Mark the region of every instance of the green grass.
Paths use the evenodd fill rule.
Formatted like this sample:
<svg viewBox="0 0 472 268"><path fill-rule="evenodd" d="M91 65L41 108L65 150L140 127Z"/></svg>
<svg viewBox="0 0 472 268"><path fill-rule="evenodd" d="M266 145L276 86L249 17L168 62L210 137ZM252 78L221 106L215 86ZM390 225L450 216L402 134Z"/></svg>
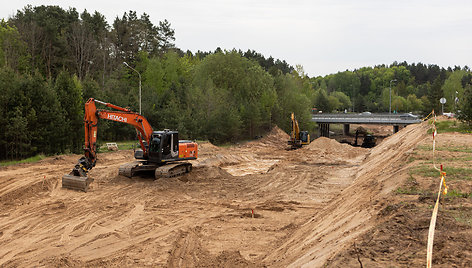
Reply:
<svg viewBox="0 0 472 268"><path fill-rule="evenodd" d="M439 163L461 162L472 161L472 155L470 156L452 157L436 157L436 162ZM427 160L425 159L430 159L429 157L427 158L422 158L424 159L416 158L414 159L417 160L425 160L421 163L424 164L433 164L433 160Z"/></svg>
<svg viewBox="0 0 472 268"><path fill-rule="evenodd" d="M425 192L424 191L417 188L418 184L415 178L410 174L409 178L408 178L404 187L398 187L395 192L398 194L415 195L421 194Z"/></svg>
<svg viewBox="0 0 472 268"><path fill-rule="evenodd" d="M446 172L446 176L448 180L472 180L472 168L452 167L444 167L444 172ZM421 166L417 166L419 167L412 168L410 171L410 175L414 174L417 175L425 177L440 177L439 171L438 171L433 167Z"/></svg>
<svg viewBox="0 0 472 268"><path fill-rule="evenodd" d="M138 148L140 148L140 146L136 140L131 140L133 141L125 141L115 142L118 146L118 150L129 150L137 147ZM100 142L98 148L97 152L99 153L103 153L110 152L112 152L107 149L106 143L111 143L114 141L103 141L105 142Z"/></svg>
<svg viewBox="0 0 472 268"><path fill-rule="evenodd" d="M439 175L440 175L438 171L432 167L428 166L418 166L413 168L409 171L410 175L419 175L423 177L439 177Z"/></svg>
<svg viewBox="0 0 472 268"><path fill-rule="evenodd" d="M399 194L412 195L416 195L424 193L416 187L414 186L410 186L412 187L399 187L396 189L396 193Z"/></svg>
<svg viewBox="0 0 472 268"><path fill-rule="evenodd" d="M446 195L447 197L458 198L472 198L472 193L467 193L461 192L453 189L449 189L451 190L448 190Z"/></svg>
<svg viewBox="0 0 472 268"><path fill-rule="evenodd" d="M472 227L472 211L470 208L466 208L461 206L459 208L452 210L447 210L447 212L451 214L457 222L464 223Z"/></svg>
<svg viewBox="0 0 472 268"><path fill-rule="evenodd" d="M446 146L448 147L440 146L436 146L435 150L440 151L460 152L472 153L472 147L466 146ZM419 145L417 148L420 150L425 151L432 151L432 145Z"/></svg>
<svg viewBox="0 0 472 268"><path fill-rule="evenodd" d="M43 154L38 154L38 155L24 159L20 160L8 161L4 161L0 162L0 166L8 166L23 163L31 163L36 162L45 158L45 155Z"/></svg>
<svg viewBox="0 0 472 268"><path fill-rule="evenodd" d="M437 121L436 124L437 132L440 133L454 132L465 133L471 133L472 129L472 126L470 126L464 123L454 120L448 120L446 121ZM428 134L432 134L432 129L428 130Z"/></svg>
<svg viewBox="0 0 472 268"><path fill-rule="evenodd" d="M472 180L472 170L471 168L453 167L445 167L444 170L448 179L467 180Z"/></svg>

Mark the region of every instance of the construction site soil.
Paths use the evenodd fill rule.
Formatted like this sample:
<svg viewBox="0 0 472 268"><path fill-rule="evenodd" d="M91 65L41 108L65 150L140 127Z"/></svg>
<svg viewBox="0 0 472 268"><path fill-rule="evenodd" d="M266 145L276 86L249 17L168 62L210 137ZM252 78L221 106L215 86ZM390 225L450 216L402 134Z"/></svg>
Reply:
<svg viewBox="0 0 472 268"><path fill-rule="evenodd" d="M30 266L65 267L110 266L195 267L373 267L413 267L425 265L428 226L440 179L424 177L411 171L418 161L431 161L431 151L423 149L431 145L430 125L424 123L407 127L383 140L379 145L371 149L355 147L326 138L319 138L300 150L287 150L288 135L277 128L261 139L230 147L218 147L208 143L199 144L199 158L193 162L193 172L180 177L154 180L152 175L143 174L131 179L118 175L118 166L134 160L131 151L119 151L99 154L97 165L89 174L94 180L88 193L74 191L61 188L61 177L70 171L80 155L64 155L47 158L36 163L14 165L0 168L0 267ZM472 198L465 194L459 198L445 198L441 205L436 228L433 263L445 267L472 267ZM472 144L471 134L439 134L438 144L456 146ZM462 192L472 192L471 178L449 182L450 188ZM459 156L455 153L470 155L467 151L444 151L443 159ZM418 191L399 191L414 188Z"/></svg>

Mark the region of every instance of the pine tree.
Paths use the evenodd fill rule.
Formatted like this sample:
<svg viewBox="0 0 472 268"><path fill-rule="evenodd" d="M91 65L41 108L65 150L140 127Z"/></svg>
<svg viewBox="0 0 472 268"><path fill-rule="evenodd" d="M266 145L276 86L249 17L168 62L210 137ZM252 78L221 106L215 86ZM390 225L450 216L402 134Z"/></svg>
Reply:
<svg viewBox="0 0 472 268"><path fill-rule="evenodd" d="M462 100L460 100L460 106L459 104L460 109L460 113L458 114L458 118L463 121L470 125L472 125L472 87L471 85L467 85L464 92Z"/></svg>

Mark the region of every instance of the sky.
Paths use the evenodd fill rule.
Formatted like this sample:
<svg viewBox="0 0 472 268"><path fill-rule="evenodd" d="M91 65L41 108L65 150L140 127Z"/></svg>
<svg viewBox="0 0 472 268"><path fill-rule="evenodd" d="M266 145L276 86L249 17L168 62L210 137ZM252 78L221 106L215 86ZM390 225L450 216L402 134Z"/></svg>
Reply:
<svg viewBox="0 0 472 268"><path fill-rule="evenodd" d="M110 26L116 16L121 17L125 11L134 10L137 14L148 13L154 25L166 18L175 30L176 46L185 51L213 51L218 47L225 49L254 50L266 56L286 60L291 66L302 65L306 74L311 77L364 67L397 62L436 64L442 67L472 65L472 0L397 0L393 1L373 0L295 0L291 1L271 0L201 0L197 1L171 0L164 1L158 0L124 1L95 0L29 1L18 0L4 2L0 11L0 17L5 19L12 16L29 3L33 6L44 5L58 5L65 9L75 7L79 13L85 9L89 12L97 11L106 16Z"/></svg>

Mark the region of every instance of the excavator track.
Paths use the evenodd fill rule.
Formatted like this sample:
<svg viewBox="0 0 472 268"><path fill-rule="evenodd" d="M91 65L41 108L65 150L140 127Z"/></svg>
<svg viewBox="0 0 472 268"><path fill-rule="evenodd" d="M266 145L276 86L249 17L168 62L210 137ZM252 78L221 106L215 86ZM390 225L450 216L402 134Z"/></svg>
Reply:
<svg viewBox="0 0 472 268"><path fill-rule="evenodd" d="M119 167L119 175L121 175L130 178L134 175L135 171L135 169L142 163L139 161L135 161L133 162L124 164Z"/></svg>
<svg viewBox="0 0 472 268"><path fill-rule="evenodd" d="M163 178L168 178L177 176L190 172L192 168L192 164L185 162L181 162L183 163L170 164L158 167L155 171L155 177L156 179Z"/></svg>

